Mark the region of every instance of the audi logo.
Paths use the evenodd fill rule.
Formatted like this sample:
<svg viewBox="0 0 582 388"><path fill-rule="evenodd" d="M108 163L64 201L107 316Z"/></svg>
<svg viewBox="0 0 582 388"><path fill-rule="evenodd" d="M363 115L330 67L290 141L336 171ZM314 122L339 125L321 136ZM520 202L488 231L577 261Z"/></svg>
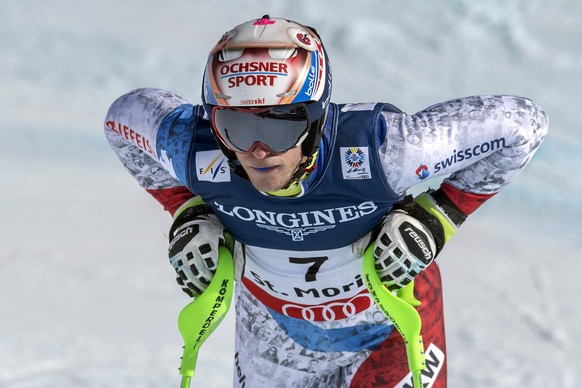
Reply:
<svg viewBox="0 0 582 388"><path fill-rule="evenodd" d="M297 305L289 303L282 306L282 313L287 316L292 317L299 317L305 320L312 321L332 321L349 317L366 309L372 305L373 299L369 293L362 293L356 295L347 301L335 302L323 305L315 305L311 306Z"/></svg>

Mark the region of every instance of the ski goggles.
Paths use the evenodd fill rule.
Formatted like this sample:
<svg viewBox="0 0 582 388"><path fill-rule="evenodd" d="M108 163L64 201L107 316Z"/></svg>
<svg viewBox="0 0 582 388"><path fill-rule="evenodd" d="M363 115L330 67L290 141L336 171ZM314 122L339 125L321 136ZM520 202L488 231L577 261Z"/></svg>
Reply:
<svg viewBox="0 0 582 388"><path fill-rule="evenodd" d="M215 106L212 110L212 123L216 134L225 145L232 150L243 153L248 151L254 143L259 142L276 152L284 152L299 145L307 137L311 123L310 104L299 103L295 104L253 108L246 108Z"/></svg>

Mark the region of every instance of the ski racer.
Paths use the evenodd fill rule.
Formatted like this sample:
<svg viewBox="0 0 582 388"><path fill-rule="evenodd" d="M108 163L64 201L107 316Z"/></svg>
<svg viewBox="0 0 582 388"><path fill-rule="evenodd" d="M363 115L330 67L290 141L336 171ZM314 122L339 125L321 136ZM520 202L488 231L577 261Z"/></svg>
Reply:
<svg viewBox="0 0 582 388"><path fill-rule="evenodd" d="M202 293L215 272L219 245L227 245L234 253L237 283L235 293L236 331L234 387L386 387L403 386L410 381L404 343L388 319L379 311L366 289L361 273L361 258L366 247L374 242L376 269L387 287L394 290L413 282L415 295L423 304L419 307L427 358L426 385L434 387L446 387L446 355L440 275L435 258L469 215L513 180L529 162L547 133L548 119L543 110L528 98L492 95L467 97L439 103L409 116L389 103L330 103L332 77L329 59L316 30L286 19L266 16L242 23L224 34L209 54L204 73L201 105L194 105L170 91L148 88L133 90L114 101L105 118L105 136L128 171L174 218L170 230L169 258L183 292L195 298ZM406 191L429 178L443 178L437 190L431 189L413 198Z"/></svg>

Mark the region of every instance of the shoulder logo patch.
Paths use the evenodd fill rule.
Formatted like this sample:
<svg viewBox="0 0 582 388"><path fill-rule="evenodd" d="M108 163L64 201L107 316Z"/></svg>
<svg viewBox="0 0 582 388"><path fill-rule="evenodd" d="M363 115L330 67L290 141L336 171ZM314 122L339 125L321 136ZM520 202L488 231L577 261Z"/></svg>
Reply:
<svg viewBox="0 0 582 388"><path fill-rule="evenodd" d="M196 153L196 173L199 181L222 182L231 182L230 171L227 159L220 150L212 150L210 151L200 151Z"/></svg>
<svg viewBox="0 0 582 388"><path fill-rule="evenodd" d="M340 147L340 151L342 160L342 171L344 179L372 179L369 161L369 156L368 147Z"/></svg>

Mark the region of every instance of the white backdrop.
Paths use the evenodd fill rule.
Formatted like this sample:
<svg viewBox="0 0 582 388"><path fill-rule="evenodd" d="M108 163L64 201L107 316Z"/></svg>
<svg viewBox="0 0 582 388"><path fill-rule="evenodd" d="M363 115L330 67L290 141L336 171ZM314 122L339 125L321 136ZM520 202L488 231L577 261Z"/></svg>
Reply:
<svg viewBox="0 0 582 388"><path fill-rule="evenodd" d="M325 42L334 70L334 102L387 101L410 113L442 100L473 94L503 93L529 96L548 110L551 123L549 137L526 171L507 189L477 211L440 256L444 279L450 387L573 387L581 378L579 308L581 262L578 247L582 209L579 199L582 183L576 171L580 163L582 142L576 132L582 82L581 3L573 0L484 0L443 0L279 1L247 0L243 1L131 0L76 1L2 0L0 10L0 387L178 387L181 340L177 328L177 313L189 300L176 286L166 255L169 216L130 178L109 148L102 133L102 120L109 104L118 96L136 87L149 86L173 90L195 103L199 101L201 75L207 53L224 31L240 22L267 14L287 17L316 27ZM232 386L232 313L202 349L193 386L224 387Z"/></svg>

